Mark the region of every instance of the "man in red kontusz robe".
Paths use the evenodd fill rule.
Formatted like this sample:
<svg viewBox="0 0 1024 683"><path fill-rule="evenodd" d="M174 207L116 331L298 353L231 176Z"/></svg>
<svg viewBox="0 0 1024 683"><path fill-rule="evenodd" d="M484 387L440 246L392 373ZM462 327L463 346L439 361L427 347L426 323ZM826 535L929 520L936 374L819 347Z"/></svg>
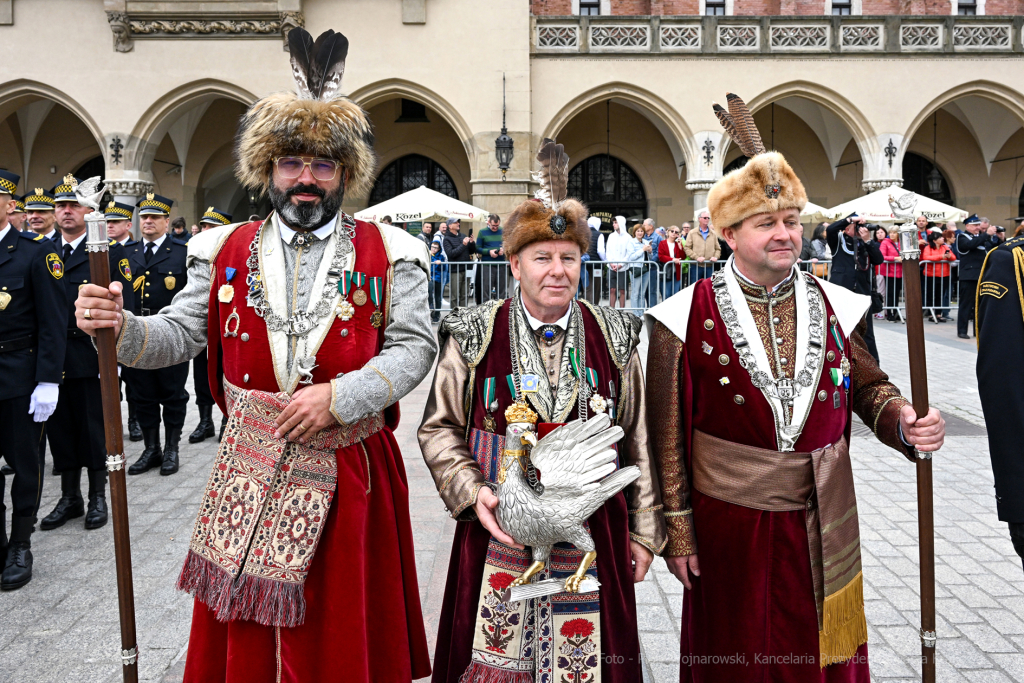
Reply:
<svg viewBox="0 0 1024 683"><path fill-rule="evenodd" d="M857 510L848 447L852 411L885 443L913 460L916 452L936 451L943 442L944 424L936 409L920 420L868 352L857 329L871 301L795 268L801 244L800 212L807 201L803 186L781 154L765 151L741 100L730 94L730 110L741 122L720 111L734 140L751 160L713 186L708 198L713 224L735 252L722 270L649 310L646 318L650 339L647 379L648 405L659 407L650 420L669 537L665 554L670 570L684 585L680 678L683 683L770 681L777 683L869 683Z"/></svg>
<svg viewBox="0 0 1024 683"><path fill-rule="evenodd" d="M203 499L178 586L196 597L184 680L203 683L320 682L326 681L403 682L430 674L417 586L405 471L392 430L398 424L398 400L421 381L436 355L426 298L428 259L423 243L394 228L354 220L339 210L345 189L363 196L370 186L375 163L369 119L363 109L337 94L348 44L342 35L329 32L320 37L334 49L306 50L307 33L296 28L289 34L292 52L336 55L332 63L315 68L301 61L295 68L297 95L276 93L254 104L240 122L237 175L248 188L269 193L275 211L265 220L209 230L189 241L189 284L161 314L140 318L120 310L120 290L85 286L76 305L79 325L90 333L103 325L117 330L119 361L131 367L160 367L189 360L208 345L210 389L229 420ZM325 77L306 78L307 68Z"/></svg>

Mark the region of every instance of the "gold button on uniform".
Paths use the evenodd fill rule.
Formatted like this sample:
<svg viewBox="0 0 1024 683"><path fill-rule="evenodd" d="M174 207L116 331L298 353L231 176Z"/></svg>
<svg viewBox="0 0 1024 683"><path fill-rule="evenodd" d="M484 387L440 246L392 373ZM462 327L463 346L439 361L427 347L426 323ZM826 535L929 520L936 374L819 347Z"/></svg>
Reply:
<svg viewBox="0 0 1024 683"><path fill-rule="evenodd" d="M835 357L835 355L834 351L830 350L826 353L826 357L829 362L834 361Z"/></svg>
<svg viewBox="0 0 1024 683"><path fill-rule="evenodd" d="M706 319L704 322L704 326L706 330L712 330L714 327L714 321L711 319Z"/></svg>
<svg viewBox="0 0 1024 683"><path fill-rule="evenodd" d="M739 405L743 405L745 402L744 396L738 394L733 397L734 402Z"/></svg>
<svg viewBox="0 0 1024 683"><path fill-rule="evenodd" d="M819 401L823 401L826 400L827 396L827 392L825 390L821 390L820 392L819 390L817 397Z"/></svg>
<svg viewBox="0 0 1024 683"><path fill-rule="evenodd" d="M730 361L730 357L726 354L721 354L718 359L720 364L723 365L727 365Z"/></svg>

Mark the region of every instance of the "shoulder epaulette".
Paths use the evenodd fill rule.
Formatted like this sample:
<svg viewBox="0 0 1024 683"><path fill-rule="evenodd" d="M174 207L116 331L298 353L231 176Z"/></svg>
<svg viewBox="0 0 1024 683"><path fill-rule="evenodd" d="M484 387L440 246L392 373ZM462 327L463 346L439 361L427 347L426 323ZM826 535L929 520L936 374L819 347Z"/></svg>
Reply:
<svg viewBox="0 0 1024 683"><path fill-rule="evenodd" d="M43 235L38 234L27 231L22 231L18 233L21 238L27 239L31 241L37 242L44 239Z"/></svg>
<svg viewBox="0 0 1024 683"><path fill-rule="evenodd" d="M491 340L495 317L506 300L492 300L477 306L459 308L445 317L439 328L438 335L442 346L450 335L459 345L461 354L470 367L475 367L482 360Z"/></svg>
<svg viewBox="0 0 1024 683"><path fill-rule="evenodd" d="M172 237L171 242L178 245L183 246L187 248L187 242L184 241L177 238Z"/></svg>
<svg viewBox="0 0 1024 683"><path fill-rule="evenodd" d="M617 367L621 370L625 366L633 352L639 344L639 335L643 325L641 319L632 313L618 309L602 306L596 306L583 299L577 301L583 305L595 316L602 331Z"/></svg>

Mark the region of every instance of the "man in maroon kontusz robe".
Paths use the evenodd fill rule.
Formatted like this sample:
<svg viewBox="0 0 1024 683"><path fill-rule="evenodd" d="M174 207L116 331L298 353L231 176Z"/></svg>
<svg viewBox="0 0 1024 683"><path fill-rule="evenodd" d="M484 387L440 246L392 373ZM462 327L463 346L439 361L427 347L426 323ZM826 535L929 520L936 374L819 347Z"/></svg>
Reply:
<svg viewBox="0 0 1024 683"><path fill-rule="evenodd" d="M161 314L142 318L120 310L120 290L85 286L76 305L79 325L89 333L104 325L117 330L119 361L131 367L160 367L192 359L208 344L210 390L229 419L202 501L178 587L196 596L184 680L199 683L404 682L430 673L416 577L405 470L392 430L399 421L398 401L425 377L436 354L426 297L428 261L424 244L399 229L354 220L339 210L345 189L363 197L372 182L375 163L369 119L362 109L337 93L348 45L343 36L327 31L320 39L334 48L314 52L341 57L324 68L324 82L305 78L307 64L296 65L297 95L277 93L259 101L243 117L238 138L238 178L249 187L269 194L275 210L268 219L206 231L189 241L189 284ZM293 55L312 39L300 28L290 33Z"/></svg>
<svg viewBox="0 0 1024 683"><path fill-rule="evenodd" d="M641 362L636 350L641 322L631 314L575 301L582 256L589 244L586 208L574 200L542 193L544 201L527 200L506 220L503 245L519 287L510 299L458 310L443 321L440 332L443 348L419 433L420 446L447 509L458 520L438 632L434 664L434 683L531 683L535 680L640 683L642 677L633 582L642 580L654 556L665 544L656 473L650 459ZM531 554L500 528L494 512L499 500L490 487L503 479L499 464L505 451L506 411L512 405L539 416L538 435L543 437L553 426L606 411L625 433L618 445L619 466L637 465L641 477L605 502L588 520L598 559L588 572L601 582L598 593L561 593L545 598L502 602L502 592L530 566ZM567 543L556 545L540 578L564 579L588 562L580 549ZM561 146L545 139L539 158L556 149L548 168L569 169ZM566 184L541 180L541 188Z"/></svg>
<svg viewBox="0 0 1024 683"><path fill-rule="evenodd" d="M723 269L649 310L646 318L650 339L646 387L658 414L650 420L669 537L665 554L670 570L684 585L680 678L683 683L768 681L789 683L869 681L858 522L848 447L852 411L857 413L882 442L913 459L916 452L936 451L943 442L944 424L935 408L920 420L868 352L857 328L871 301L795 268L803 230L798 218L807 200L803 187L781 154L765 151L751 123L728 130L751 161L716 184L707 197L713 224L735 252ZM746 105L730 94L730 111L743 113Z"/></svg>

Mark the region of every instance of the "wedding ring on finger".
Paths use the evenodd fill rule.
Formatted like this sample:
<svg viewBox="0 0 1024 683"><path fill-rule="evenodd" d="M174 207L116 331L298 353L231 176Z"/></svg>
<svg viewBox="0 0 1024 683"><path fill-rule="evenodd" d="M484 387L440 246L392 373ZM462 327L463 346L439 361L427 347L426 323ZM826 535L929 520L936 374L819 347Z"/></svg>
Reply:
<svg viewBox="0 0 1024 683"><path fill-rule="evenodd" d="M300 423L297 428L303 431L307 430L306 429L305 425L301 423Z"/></svg>
<svg viewBox="0 0 1024 683"><path fill-rule="evenodd" d="M83 318L87 320L92 320L91 308L87 308L85 311Z"/></svg>

